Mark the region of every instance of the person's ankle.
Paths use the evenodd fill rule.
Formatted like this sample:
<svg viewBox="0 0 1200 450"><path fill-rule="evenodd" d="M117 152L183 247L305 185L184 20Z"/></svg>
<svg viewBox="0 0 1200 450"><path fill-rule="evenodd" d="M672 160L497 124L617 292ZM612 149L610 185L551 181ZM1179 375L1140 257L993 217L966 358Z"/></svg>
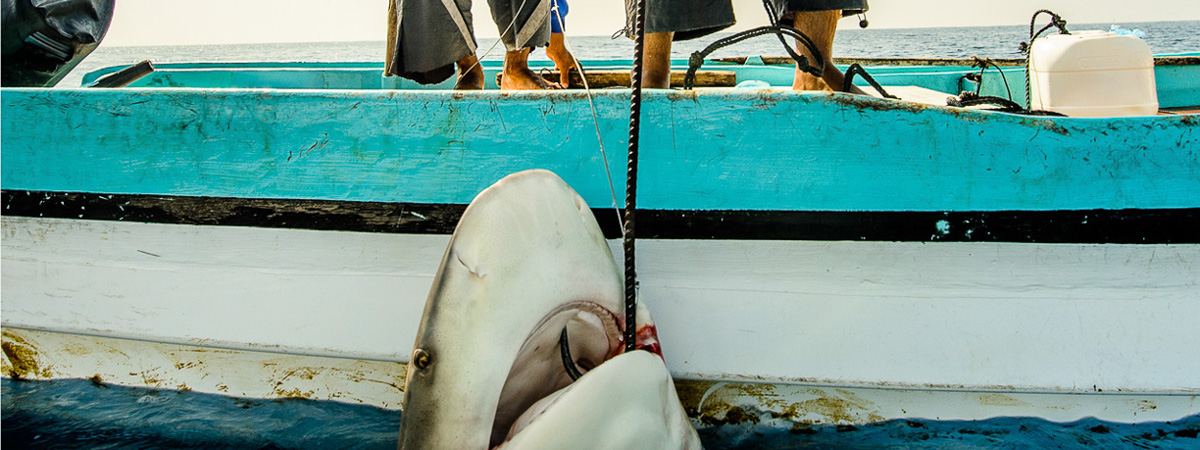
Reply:
<svg viewBox="0 0 1200 450"><path fill-rule="evenodd" d="M823 79L816 77L804 72L797 72L793 84L793 90L804 91L834 91Z"/></svg>

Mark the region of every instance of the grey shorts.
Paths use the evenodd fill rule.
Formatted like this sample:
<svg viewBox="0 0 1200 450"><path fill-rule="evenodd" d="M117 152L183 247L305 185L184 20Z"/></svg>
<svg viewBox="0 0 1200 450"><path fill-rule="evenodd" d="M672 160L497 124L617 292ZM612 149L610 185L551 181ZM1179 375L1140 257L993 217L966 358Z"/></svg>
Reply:
<svg viewBox="0 0 1200 450"><path fill-rule="evenodd" d="M781 17L791 12L804 12L838 10L842 10L844 15L852 15L861 13L868 10L868 5L867 0L771 0Z"/></svg>
<svg viewBox="0 0 1200 450"><path fill-rule="evenodd" d="M647 0L647 8L646 33L674 32L674 40L679 41L697 38L727 28L735 23L731 0ZM792 12L842 10L844 15L851 15L864 12L868 9L867 0L771 0L778 14L776 21ZM626 0L627 24L627 34L632 34L635 0Z"/></svg>

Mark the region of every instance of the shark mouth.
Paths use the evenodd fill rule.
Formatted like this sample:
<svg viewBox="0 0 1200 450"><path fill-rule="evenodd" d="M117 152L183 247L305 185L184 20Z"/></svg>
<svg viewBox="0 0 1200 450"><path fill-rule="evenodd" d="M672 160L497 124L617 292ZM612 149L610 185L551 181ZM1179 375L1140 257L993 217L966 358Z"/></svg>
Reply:
<svg viewBox="0 0 1200 450"><path fill-rule="evenodd" d="M490 447L497 447L517 433L524 423L518 424L518 420L538 402L548 398L600 364L622 353L624 346L624 317L595 302L585 301L575 301L562 304L544 318L533 330L523 344L504 383L491 432Z"/></svg>
<svg viewBox="0 0 1200 450"><path fill-rule="evenodd" d="M660 352L649 311L639 307L637 324L626 324L623 309L623 280L617 263L586 202L555 174L537 170L512 174L480 193L463 214L436 274L423 312L406 378L399 449L564 448L579 446L575 438L625 449L656 441L650 448L688 448L699 441L680 405ZM654 352L624 352L623 332L627 326L636 326L636 347Z"/></svg>

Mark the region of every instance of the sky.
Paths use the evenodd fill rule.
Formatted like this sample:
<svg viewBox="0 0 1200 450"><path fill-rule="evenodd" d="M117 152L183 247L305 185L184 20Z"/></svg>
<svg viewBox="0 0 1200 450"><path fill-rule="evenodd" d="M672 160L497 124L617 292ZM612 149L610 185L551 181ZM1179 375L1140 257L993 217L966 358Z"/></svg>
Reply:
<svg viewBox="0 0 1200 450"><path fill-rule="evenodd" d="M365 41L382 41L385 37L387 0L117 0L113 22L103 43L107 46L179 45L249 43ZM872 0L868 17L872 28L905 28L1028 24L1033 13L1039 9L1050 9L1060 14L1070 23L1119 24L1171 20L1200 20L1200 0L990 0ZM570 0L570 13L567 17L567 35L609 35L624 26L623 0ZM736 31L766 24L761 0L734 0L737 25L725 31ZM479 38L494 37L499 33L490 18L486 0L474 0L475 29ZM857 19L844 19L842 27L857 27Z"/></svg>

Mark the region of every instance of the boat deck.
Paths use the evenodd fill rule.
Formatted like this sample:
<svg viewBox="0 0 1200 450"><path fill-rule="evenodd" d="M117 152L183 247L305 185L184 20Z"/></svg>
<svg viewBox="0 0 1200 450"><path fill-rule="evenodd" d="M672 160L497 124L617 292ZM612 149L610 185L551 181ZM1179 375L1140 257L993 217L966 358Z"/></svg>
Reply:
<svg viewBox="0 0 1200 450"><path fill-rule="evenodd" d="M384 77L382 63L176 63L156 65L154 72L130 85L135 88L380 90L448 90L453 88L453 78L437 84L423 85L398 77ZM996 66L982 72L972 65L973 60L948 59L838 59L842 66L853 63L860 64L887 89L922 90L915 98L899 96L919 103L945 106L945 97L967 92L1009 99L1024 106L1025 86L1024 68L1020 60L998 60ZM765 84L771 89L786 89L791 86L794 70L789 59L775 57L751 57L714 60L701 67L695 84L698 89L761 89ZM1200 108L1200 60L1200 54L1156 57L1156 72L1160 107L1166 112L1177 114L1195 114ZM589 89L607 89L628 86L631 61L625 60L583 61ZM499 89L500 62L484 61L486 89ZM560 78L549 61L530 61L531 68L551 82ZM678 60L673 63L672 87L682 87L687 60ZM82 84L86 86L118 71L123 67L109 67L86 75ZM585 84L577 73L573 73L569 91L581 90ZM874 90L859 77L855 83L869 92Z"/></svg>

